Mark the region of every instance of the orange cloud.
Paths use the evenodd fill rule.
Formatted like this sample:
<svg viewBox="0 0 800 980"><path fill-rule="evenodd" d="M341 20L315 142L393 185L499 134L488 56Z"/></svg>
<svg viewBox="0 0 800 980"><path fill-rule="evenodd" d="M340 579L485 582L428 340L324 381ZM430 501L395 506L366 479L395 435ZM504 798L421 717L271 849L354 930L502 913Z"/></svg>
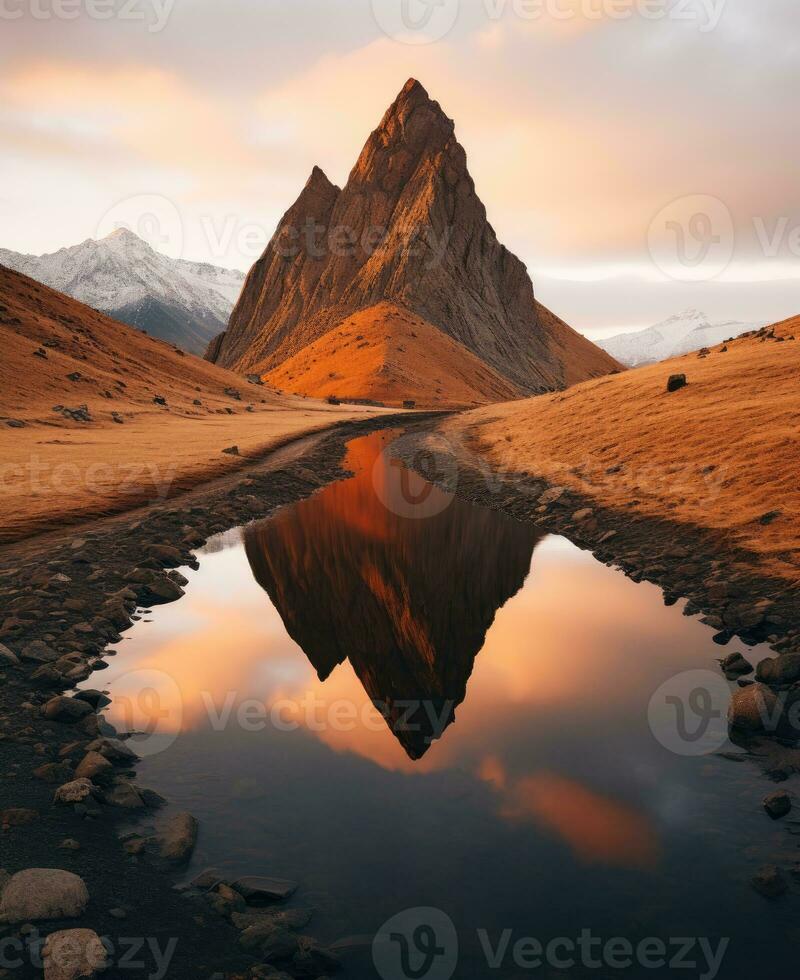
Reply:
<svg viewBox="0 0 800 980"><path fill-rule="evenodd" d="M500 761L489 756L481 764L478 775L502 794L501 813L506 819L517 821L532 821L550 830L562 839L581 861L633 868L651 869L657 864L660 853L658 837L650 819L630 806L599 794L575 781L553 773L543 772L510 781Z"/></svg>

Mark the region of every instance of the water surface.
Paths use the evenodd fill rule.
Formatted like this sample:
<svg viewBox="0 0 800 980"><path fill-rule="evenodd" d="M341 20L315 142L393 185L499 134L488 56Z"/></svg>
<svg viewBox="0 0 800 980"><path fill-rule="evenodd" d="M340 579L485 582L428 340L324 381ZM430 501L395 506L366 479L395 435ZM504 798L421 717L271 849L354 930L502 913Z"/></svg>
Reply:
<svg viewBox="0 0 800 980"><path fill-rule="evenodd" d="M726 759L724 718L711 723L701 756L675 753L655 737L663 719L649 704L658 686L686 670L707 669L718 675L710 629L665 604L659 588L633 582L567 542L430 488L383 453L396 434L387 431L350 442L346 464L357 473L264 521L211 540L182 600L155 611L130 630L103 678L115 699L108 716L122 730L158 697L160 738L145 741L139 778L200 818L202 833L190 872L212 865L232 874L267 873L300 882L293 904L317 909L309 931L325 941L373 933L402 910L431 906L452 919L460 945L456 977L566 976L556 968L527 971L506 958L497 971L488 968L477 930L491 937L577 937L586 929L601 938L698 937L732 940L719 976L745 976L789 958L796 934L790 902L767 904L747 883L757 866L795 848L785 826L768 821L759 804L771 787L750 763ZM570 976L651 976L668 970L589 968L567 970ZM377 977L368 953L348 958L348 976ZM678 975L703 976L700 967Z"/></svg>

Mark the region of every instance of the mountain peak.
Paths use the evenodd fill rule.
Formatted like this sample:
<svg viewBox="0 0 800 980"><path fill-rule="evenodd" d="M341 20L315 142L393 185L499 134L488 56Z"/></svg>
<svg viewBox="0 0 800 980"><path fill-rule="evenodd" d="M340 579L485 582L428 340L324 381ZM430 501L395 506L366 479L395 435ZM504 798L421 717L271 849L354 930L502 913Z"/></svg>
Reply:
<svg viewBox="0 0 800 980"><path fill-rule="evenodd" d="M120 226L103 238L102 241L118 241L127 243L144 242L141 238L128 228L124 226Z"/></svg>
<svg viewBox="0 0 800 980"><path fill-rule="evenodd" d="M312 169L311 173L306 183L305 188L311 190L326 190L335 189L335 185L330 180L321 168L315 164Z"/></svg>
<svg viewBox="0 0 800 980"><path fill-rule="evenodd" d="M422 84L416 79L411 77L406 82L395 101L430 101L429 94Z"/></svg>

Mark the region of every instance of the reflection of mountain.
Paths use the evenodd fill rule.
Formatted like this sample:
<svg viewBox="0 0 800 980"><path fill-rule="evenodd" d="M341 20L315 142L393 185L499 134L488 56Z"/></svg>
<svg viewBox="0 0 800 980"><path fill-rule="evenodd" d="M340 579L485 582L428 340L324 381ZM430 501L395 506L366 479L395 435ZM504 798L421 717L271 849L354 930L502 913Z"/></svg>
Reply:
<svg viewBox="0 0 800 980"><path fill-rule="evenodd" d="M357 474L245 531L245 549L256 580L267 591L292 638L302 647L322 680L348 658L370 698L383 709L392 730L412 758L419 758L454 718L454 707L464 699L468 677L498 608L520 589L528 572L538 534L532 527L442 493L379 454L391 437L380 433L352 441L344 465ZM426 517L397 516L408 509L408 482ZM409 722L407 701L418 702Z"/></svg>

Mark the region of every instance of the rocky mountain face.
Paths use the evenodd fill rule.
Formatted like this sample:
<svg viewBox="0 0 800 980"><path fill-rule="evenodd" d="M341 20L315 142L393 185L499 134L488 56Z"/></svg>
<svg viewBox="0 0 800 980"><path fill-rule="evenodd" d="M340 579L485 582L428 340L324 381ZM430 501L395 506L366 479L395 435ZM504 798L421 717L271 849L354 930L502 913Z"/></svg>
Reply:
<svg viewBox="0 0 800 980"><path fill-rule="evenodd" d="M269 371L356 312L389 300L417 315L448 335L525 392L552 390L573 381L604 374L619 367L613 359L538 306L525 266L497 240L468 171L465 151L456 140L453 123L414 79L408 82L368 140L343 190L335 186L316 167L299 197L282 220L269 246L250 272L226 332L210 345L207 356L221 365L247 371Z"/></svg>
<svg viewBox="0 0 800 980"><path fill-rule="evenodd" d="M632 367L653 363L716 345L752 330L756 330L765 325L734 321L710 321L705 314L691 308L643 330L619 334L596 343L623 364Z"/></svg>
<svg viewBox="0 0 800 980"><path fill-rule="evenodd" d="M99 311L195 354L203 354L211 340L225 325L244 281L242 273L207 264L172 259L158 252L128 229L121 229L100 240L89 239L78 245L41 256L28 255L0 249L0 263L70 296Z"/></svg>
<svg viewBox="0 0 800 980"><path fill-rule="evenodd" d="M332 484L313 497L245 529L245 548L252 571L280 614L288 633L305 653L322 680L348 659L363 686L410 757L420 758L454 719L457 706L463 701L473 666L498 609L523 586L540 533L532 524L522 524L489 509L476 508L429 485L402 485L411 476L390 457L392 436L377 433L351 442L343 466L357 474L351 479ZM423 516L406 512L409 498L419 502Z"/></svg>

